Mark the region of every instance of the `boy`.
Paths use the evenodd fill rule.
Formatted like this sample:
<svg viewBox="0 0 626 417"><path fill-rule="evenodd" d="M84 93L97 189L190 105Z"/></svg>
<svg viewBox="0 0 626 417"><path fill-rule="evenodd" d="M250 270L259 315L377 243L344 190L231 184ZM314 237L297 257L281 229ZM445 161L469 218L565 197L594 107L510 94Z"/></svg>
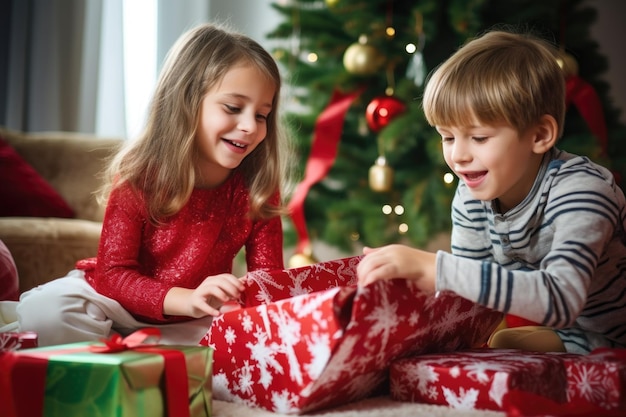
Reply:
<svg viewBox="0 0 626 417"><path fill-rule="evenodd" d="M598 347L626 347L626 204L624 195L609 171L585 158L558 150L555 145L562 132L565 110L564 77L550 45L531 36L498 31L493 31L471 41L456 52L431 75L424 93L423 106L427 120L441 134L444 159L460 180L452 205L451 253L440 251L435 254L399 245L364 249L365 256L357 268L360 286L382 279L403 278L416 280L424 292L450 291L494 310L526 318L541 325L502 330L491 337L490 346L540 351L563 351L586 353Z"/></svg>

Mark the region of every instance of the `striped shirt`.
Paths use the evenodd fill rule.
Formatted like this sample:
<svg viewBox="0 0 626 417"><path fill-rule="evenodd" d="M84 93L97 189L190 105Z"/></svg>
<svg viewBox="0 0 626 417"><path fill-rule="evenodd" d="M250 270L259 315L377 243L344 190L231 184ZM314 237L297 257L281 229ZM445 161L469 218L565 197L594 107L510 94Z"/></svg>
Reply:
<svg viewBox="0 0 626 417"><path fill-rule="evenodd" d="M611 172L585 158L554 149L545 156L531 191L519 205L503 214L497 212L495 203L475 199L463 181L459 184L452 205L452 254L441 251L437 253L437 291L450 290L468 299L503 313L510 313L556 329L568 352L586 353L597 347L626 347L626 203L623 191L617 186Z"/></svg>

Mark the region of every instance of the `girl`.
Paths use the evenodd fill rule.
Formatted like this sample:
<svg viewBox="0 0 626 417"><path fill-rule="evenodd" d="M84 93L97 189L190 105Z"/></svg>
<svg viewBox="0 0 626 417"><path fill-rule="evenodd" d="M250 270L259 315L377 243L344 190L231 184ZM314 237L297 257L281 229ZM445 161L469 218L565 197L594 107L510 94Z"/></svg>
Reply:
<svg viewBox="0 0 626 417"><path fill-rule="evenodd" d="M152 101L145 129L138 139L128 143L112 161L107 173L108 184L104 192L108 199L97 258L80 261L69 275L24 293L17 307L20 330L38 332L40 346L106 338L114 331L124 335L144 326L158 326L162 334L161 342L168 344L197 344L224 303L238 298L244 286L231 272L233 260L241 248L245 246L247 269L283 269L280 189L282 185L282 135L277 116L281 82L278 66L268 52L252 39L206 24L189 31L178 40L167 57Z"/></svg>

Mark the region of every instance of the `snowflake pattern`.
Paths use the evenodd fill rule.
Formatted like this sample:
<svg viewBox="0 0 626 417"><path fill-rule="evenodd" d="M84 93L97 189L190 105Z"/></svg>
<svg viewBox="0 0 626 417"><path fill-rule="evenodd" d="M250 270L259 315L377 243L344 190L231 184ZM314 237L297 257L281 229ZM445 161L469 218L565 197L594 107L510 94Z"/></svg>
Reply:
<svg viewBox="0 0 626 417"><path fill-rule="evenodd" d="M401 401L412 401L466 408L503 410L508 393L512 390L541 396L559 404L566 404L570 407L597 410L599 416L605 411L624 409L622 382L626 376L626 352L622 349L610 349L585 355L553 353L539 353L505 349L475 349L445 354L428 354L396 361L390 366L390 390L392 398ZM523 402L525 397L521 395L510 400Z"/></svg>
<svg viewBox="0 0 626 417"><path fill-rule="evenodd" d="M626 363L620 362L611 362L611 357L605 357L602 353L596 358L588 357L589 361L583 361L569 360L567 368L568 382L567 390L568 402L578 398L590 403L597 404L608 410L615 409L620 406L621 394L621 381L626 380Z"/></svg>
<svg viewBox="0 0 626 417"><path fill-rule="evenodd" d="M21 333L17 332L4 332L0 334L0 352L7 351L16 351L24 348L28 348L37 347L37 337L36 333L32 332L25 332Z"/></svg>
<svg viewBox="0 0 626 417"><path fill-rule="evenodd" d="M461 387L458 395L451 389L443 386L443 394L448 405L456 409L469 410L474 409L477 399L479 391L475 389L470 389L466 390L465 388Z"/></svg>
<svg viewBox="0 0 626 417"><path fill-rule="evenodd" d="M453 295L427 296L406 280L381 281L365 288L356 287L356 267L361 257L353 257L282 271L256 271L247 274L242 309L224 313L213 325L201 343L214 347L214 374L219 376L213 398L229 400L286 414L300 413L367 397L387 381L389 367L395 359L427 351L440 342L455 348L462 347L460 333L467 332L463 339L485 338L501 317ZM437 337L447 339L438 342Z"/></svg>

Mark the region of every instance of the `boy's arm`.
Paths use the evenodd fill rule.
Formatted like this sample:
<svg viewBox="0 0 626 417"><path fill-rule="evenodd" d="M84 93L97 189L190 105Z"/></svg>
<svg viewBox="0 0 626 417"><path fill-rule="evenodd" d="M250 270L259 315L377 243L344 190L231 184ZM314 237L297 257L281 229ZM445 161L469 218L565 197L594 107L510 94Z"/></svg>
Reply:
<svg viewBox="0 0 626 417"><path fill-rule="evenodd" d="M542 324L560 328L570 326L579 315L587 300L587 294L599 262L609 242L613 239L619 217L619 207L612 201L611 192L603 181L591 180L592 184L581 185L586 177L572 175L559 178L561 185L552 184L536 234L521 251L527 259L538 258L530 263L517 263L521 266L506 268L493 262L487 257L481 259L482 250L476 246L470 251L466 247L470 241L464 233L456 234L452 244L457 245L454 255L443 252L437 253L437 290L450 290L470 300L504 313L510 313ZM473 260L455 255L476 254ZM494 242L494 250L498 250L498 242ZM580 191L573 192L574 187Z"/></svg>

